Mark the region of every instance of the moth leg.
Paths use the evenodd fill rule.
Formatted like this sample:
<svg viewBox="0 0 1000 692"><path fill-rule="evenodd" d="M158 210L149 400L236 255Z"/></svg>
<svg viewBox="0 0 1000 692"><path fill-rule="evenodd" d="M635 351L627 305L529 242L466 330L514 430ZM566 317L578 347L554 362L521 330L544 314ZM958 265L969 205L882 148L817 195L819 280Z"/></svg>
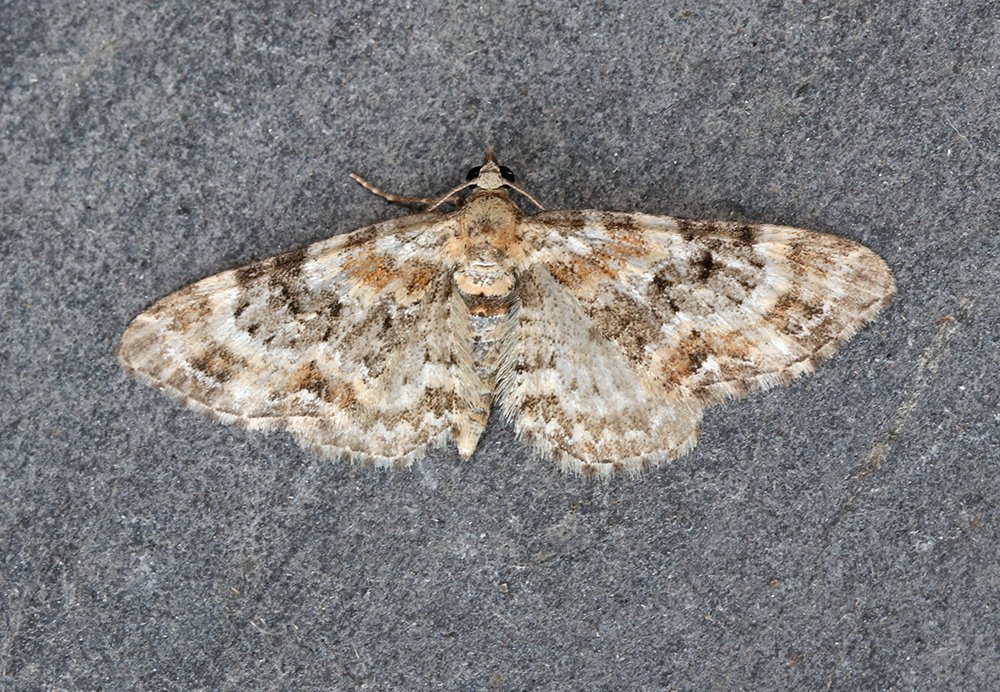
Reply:
<svg viewBox="0 0 1000 692"><path fill-rule="evenodd" d="M436 197L420 197L404 196L386 192L355 173L351 172L350 176L353 180L372 193L392 203L407 205L423 205L428 206L446 203L452 204L457 206L459 199L456 195L451 195L443 199Z"/></svg>

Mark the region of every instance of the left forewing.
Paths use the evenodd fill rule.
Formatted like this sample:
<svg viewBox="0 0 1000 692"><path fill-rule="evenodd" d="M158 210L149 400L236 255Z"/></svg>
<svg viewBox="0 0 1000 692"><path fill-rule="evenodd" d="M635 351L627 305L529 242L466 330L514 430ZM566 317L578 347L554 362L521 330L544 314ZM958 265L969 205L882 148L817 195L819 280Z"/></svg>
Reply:
<svg viewBox="0 0 1000 692"><path fill-rule="evenodd" d="M199 411L253 428L287 428L303 442L334 456L343 454L378 464L407 464L429 445L443 443L452 427L458 402L454 381L454 344L447 336L452 304L450 274L440 253L455 231L445 214L424 214L377 225L199 281L164 298L134 320L122 338L118 356L132 373Z"/></svg>

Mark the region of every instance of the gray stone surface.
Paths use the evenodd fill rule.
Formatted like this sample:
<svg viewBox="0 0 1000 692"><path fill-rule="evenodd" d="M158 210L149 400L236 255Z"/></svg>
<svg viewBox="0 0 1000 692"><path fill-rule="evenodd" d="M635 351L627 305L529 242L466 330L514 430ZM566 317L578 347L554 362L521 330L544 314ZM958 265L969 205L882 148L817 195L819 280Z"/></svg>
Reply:
<svg viewBox="0 0 1000 692"><path fill-rule="evenodd" d="M363 688L367 689L794 688L1000 688L1000 593L998 368L1000 257L997 178L1000 125L1000 12L994 2L735 2L706 3L468 3L18 2L2 4L0 133L0 688L13 689ZM432 193L452 185L490 144L545 204L778 222L836 232L867 244L888 259L899 283L898 300L813 377L709 411L695 452L642 478L590 484L533 459L496 418L470 463L444 449L408 472L382 473L317 459L283 434L265 435L213 424L124 376L111 354L126 323L155 299L201 277L403 212L366 193L346 178L351 169L400 192Z"/></svg>

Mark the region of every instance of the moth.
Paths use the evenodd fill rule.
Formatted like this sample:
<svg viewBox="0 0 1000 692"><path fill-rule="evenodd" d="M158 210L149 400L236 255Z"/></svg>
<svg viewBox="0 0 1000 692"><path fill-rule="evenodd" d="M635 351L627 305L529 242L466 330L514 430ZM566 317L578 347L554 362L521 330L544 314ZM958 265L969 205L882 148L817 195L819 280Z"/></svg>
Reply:
<svg viewBox="0 0 1000 692"><path fill-rule="evenodd" d="M701 220L613 211L544 210L497 160L492 149L461 185L438 199L394 196L355 176L362 185L390 201L426 204L427 211L366 227L202 280L165 297L134 319L124 334L117 354L126 369L195 410L254 429L286 429L323 455L383 466L408 466L432 448L453 440L462 459L472 457L494 406L535 453L554 460L563 469L601 477L616 471L636 472L680 456L695 446L704 407L779 384L809 372L888 304L895 292L892 274L880 257L860 244L833 235L777 225ZM527 214L510 197L516 191L540 209Z"/></svg>

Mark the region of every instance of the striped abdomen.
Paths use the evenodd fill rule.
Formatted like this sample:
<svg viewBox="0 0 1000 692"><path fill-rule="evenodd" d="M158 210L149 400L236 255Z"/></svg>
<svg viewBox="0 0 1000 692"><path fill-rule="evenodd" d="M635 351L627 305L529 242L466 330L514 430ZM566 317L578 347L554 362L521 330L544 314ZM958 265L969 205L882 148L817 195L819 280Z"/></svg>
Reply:
<svg viewBox="0 0 1000 692"><path fill-rule="evenodd" d="M504 359L511 351L511 341L519 309L517 276L512 270L493 263L473 263L455 272L456 297L462 304L454 306L453 317L457 323L453 325L459 344L461 378L460 389L463 401L456 425L455 436L460 454L465 457L471 456L487 422L499 373L504 363Z"/></svg>

